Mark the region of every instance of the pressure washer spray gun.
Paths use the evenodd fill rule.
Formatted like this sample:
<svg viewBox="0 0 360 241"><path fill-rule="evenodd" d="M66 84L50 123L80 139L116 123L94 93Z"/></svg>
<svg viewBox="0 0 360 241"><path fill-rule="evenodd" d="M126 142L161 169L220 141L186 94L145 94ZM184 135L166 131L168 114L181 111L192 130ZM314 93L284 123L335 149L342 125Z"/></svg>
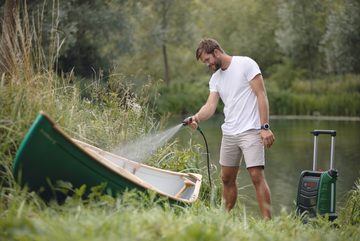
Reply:
<svg viewBox="0 0 360 241"><path fill-rule="evenodd" d="M208 144L205 136L199 125L197 127L198 132L199 131L203 138L205 143L206 148L207 162L208 175L210 187L211 191L212 189L212 184L210 168L210 160L209 155ZM182 122L183 126L186 126L192 123L193 121L193 120L192 116L185 118Z"/></svg>
<svg viewBox="0 0 360 241"><path fill-rule="evenodd" d="M183 126L186 126L192 123L193 121L192 116L190 116L186 118L182 121Z"/></svg>

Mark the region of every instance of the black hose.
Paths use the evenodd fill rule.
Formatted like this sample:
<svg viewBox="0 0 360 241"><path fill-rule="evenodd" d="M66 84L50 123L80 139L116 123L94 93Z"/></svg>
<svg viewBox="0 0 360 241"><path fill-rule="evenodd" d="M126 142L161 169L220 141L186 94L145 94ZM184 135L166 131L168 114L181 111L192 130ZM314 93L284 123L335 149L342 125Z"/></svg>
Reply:
<svg viewBox="0 0 360 241"><path fill-rule="evenodd" d="M206 138L204 134L198 125L197 129L201 134L204 140L206 148L207 163L208 175L210 186L210 190L212 190L212 182L211 177L210 164L210 160L209 153L208 144Z"/></svg>
<svg viewBox="0 0 360 241"><path fill-rule="evenodd" d="M210 187L211 191L212 189L212 183L211 176L210 165L210 161L208 145L206 138L204 134L198 124L197 130L201 133L201 134L204 140L206 148L207 162L208 175ZM185 118L182 122L183 126L187 126L188 125L193 121L192 116Z"/></svg>

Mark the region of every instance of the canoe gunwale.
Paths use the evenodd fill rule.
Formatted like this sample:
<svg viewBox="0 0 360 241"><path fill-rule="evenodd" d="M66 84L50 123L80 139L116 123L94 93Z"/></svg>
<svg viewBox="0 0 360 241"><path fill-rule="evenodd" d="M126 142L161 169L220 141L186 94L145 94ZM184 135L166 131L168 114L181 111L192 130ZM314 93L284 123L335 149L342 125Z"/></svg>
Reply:
<svg viewBox="0 0 360 241"><path fill-rule="evenodd" d="M189 177L195 178L196 180L194 184L194 189L193 193L199 193L201 182L202 176L198 174L192 173L183 173L166 170L150 166L130 160L114 154L103 150L99 148L78 140L74 139L71 140L84 151L91 155L95 159L100 161L107 166L107 164L111 164L108 168L115 172L118 170L124 171L124 174L120 174L127 178L133 178L134 182L140 181L139 185L156 192L165 196L169 197L178 201L186 202L190 203L197 199L198 195L192 195L190 199L186 199L182 198L177 195L171 195L164 192L151 185L139 178L133 173L127 170L122 168L103 157L99 154L91 153L84 147L81 145L87 146L96 150L99 152L103 152L114 157L115 158L119 158L126 162L130 163L135 166L136 169L139 169L141 167L152 170L157 172L169 174L178 176L185 181Z"/></svg>

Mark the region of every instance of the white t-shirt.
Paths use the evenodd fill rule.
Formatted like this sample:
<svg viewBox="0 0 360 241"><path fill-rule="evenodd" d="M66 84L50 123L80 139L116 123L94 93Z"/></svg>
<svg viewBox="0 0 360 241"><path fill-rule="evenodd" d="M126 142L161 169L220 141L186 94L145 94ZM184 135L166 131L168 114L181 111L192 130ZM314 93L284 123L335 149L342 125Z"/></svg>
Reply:
<svg viewBox="0 0 360 241"><path fill-rule="evenodd" d="M224 104L224 111L225 119L222 128L223 135L233 135L238 134L250 129L259 129L261 124L258 107L257 98L250 85L250 81L257 75L262 73L257 63L249 57L239 56L233 56L229 67L224 71L220 69L215 72L210 79L209 86L210 92L218 92Z"/></svg>

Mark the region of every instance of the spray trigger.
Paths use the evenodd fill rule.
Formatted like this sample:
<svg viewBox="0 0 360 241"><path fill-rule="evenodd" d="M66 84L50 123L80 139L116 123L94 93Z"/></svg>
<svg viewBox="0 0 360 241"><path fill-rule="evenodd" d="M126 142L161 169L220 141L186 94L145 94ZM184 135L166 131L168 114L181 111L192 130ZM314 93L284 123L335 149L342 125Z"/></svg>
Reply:
<svg viewBox="0 0 360 241"><path fill-rule="evenodd" d="M182 122L183 126L186 126L192 123L193 119L192 121L192 116L185 118Z"/></svg>

